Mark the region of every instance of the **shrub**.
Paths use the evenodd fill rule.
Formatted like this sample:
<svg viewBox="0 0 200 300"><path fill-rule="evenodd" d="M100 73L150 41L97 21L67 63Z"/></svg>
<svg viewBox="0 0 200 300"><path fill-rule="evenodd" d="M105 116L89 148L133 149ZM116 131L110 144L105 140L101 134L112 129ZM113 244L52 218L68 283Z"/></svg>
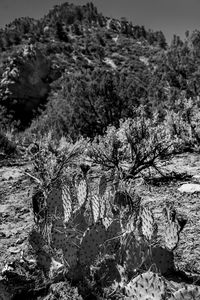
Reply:
<svg viewBox="0 0 200 300"><path fill-rule="evenodd" d="M15 143L9 140L7 136L2 132L0 132L0 151L4 152L2 153L7 155L9 155L7 156L15 154L17 151L17 147Z"/></svg>
<svg viewBox="0 0 200 300"><path fill-rule="evenodd" d="M158 124L156 116L152 119L147 118L143 107L135 112L135 118L130 118L124 121L121 121L119 129L113 127L109 127L106 134L104 136L100 136L94 139L90 154L95 163L105 166L104 167L117 169L123 173L125 177L134 177L146 170L152 168L157 171L161 172L158 165L160 159L166 158L172 155L174 151L174 142L172 142L167 128L162 124Z"/></svg>

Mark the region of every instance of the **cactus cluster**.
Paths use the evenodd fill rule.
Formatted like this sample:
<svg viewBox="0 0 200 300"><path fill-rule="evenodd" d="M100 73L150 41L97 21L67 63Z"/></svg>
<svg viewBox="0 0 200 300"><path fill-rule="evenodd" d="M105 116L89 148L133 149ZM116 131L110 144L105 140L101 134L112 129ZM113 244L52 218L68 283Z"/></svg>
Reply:
<svg viewBox="0 0 200 300"><path fill-rule="evenodd" d="M147 206L142 205L141 198L134 198L132 194L109 186L105 175L102 175L99 181L96 195L90 191L89 182L85 176L78 182L77 186L71 187L69 180L60 181L60 185L53 186L51 191L48 193L46 202L47 214L51 230L50 237L50 245L56 252L59 248L62 252L63 263L67 268L69 274L77 273L77 270L91 270L94 265L101 262L102 267L97 268L101 273L96 272L96 278L100 278L100 283L104 282L102 272L107 269L110 263L117 277L115 281L115 275L111 276L113 286L125 291L125 294L131 299L145 300L146 299L165 299L166 289L166 282L159 274L166 275L174 270L174 262L173 251L178 245L180 231L176 220L172 218L168 218L165 231L164 246L154 243L157 238L158 229L152 210ZM45 243L43 238L34 230L30 236L30 242L37 252L40 248L41 253L38 257L38 262L41 266L43 260L43 269L49 264L50 256L48 255L43 259L45 253L43 247ZM194 299L188 295L199 295L199 290L183 290L175 292L171 299ZM125 270L126 276L130 280L124 280L116 285L117 280L120 278L118 268ZM153 266L155 266L156 273L148 271Z"/></svg>

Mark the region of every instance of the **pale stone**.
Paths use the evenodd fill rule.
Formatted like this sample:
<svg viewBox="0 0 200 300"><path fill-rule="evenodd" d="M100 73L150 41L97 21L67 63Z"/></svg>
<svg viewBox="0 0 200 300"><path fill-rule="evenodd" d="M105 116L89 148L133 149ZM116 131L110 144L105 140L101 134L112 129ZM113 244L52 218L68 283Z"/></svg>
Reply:
<svg viewBox="0 0 200 300"><path fill-rule="evenodd" d="M180 192L185 193L193 193L197 192L196 193L200 192L200 184L190 183L186 184L184 184L180 187L178 189Z"/></svg>
<svg viewBox="0 0 200 300"><path fill-rule="evenodd" d="M200 174L196 175L195 174L192 178L192 181L198 183L200 183Z"/></svg>

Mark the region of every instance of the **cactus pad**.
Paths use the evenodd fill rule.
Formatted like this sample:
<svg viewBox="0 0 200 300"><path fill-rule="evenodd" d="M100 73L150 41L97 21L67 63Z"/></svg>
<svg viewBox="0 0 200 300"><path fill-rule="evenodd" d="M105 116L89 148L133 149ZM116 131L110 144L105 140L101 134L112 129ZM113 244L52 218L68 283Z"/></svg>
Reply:
<svg viewBox="0 0 200 300"><path fill-rule="evenodd" d="M142 232L146 239L149 241L154 237L155 233L155 224L153 215L152 211L148 208L143 206L141 214L142 228Z"/></svg>
<svg viewBox="0 0 200 300"><path fill-rule="evenodd" d="M131 272L135 272L144 262L146 258L149 254L149 250L148 246L144 241L140 240L141 241L137 240L136 239L133 233L127 235L127 238L125 238L123 243L121 247L121 257L122 261L126 267L127 270Z"/></svg>
<svg viewBox="0 0 200 300"><path fill-rule="evenodd" d="M118 284L122 281L122 277L119 271L119 267L116 262L115 259L108 257L109 258L104 258L103 260L99 262L96 268L94 275L95 280L103 287L108 287L116 283L118 283Z"/></svg>
<svg viewBox="0 0 200 300"><path fill-rule="evenodd" d="M120 220L118 219L114 219L108 227L107 230L107 240L105 244L105 252L108 254L115 254L117 250L120 246L120 237L122 233L122 229Z"/></svg>
<svg viewBox="0 0 200 300"><path fill-rule="evenodd" d="M165 244L168 250L173 250L177 247L179 240L179 229L178 225L174 222L170 222L166 227L165 234Z"/></svg>
<svg viewBox="0 0 200 300"><path fill-rule="evenodd" d="M62 219L58 219L53 221L51 232L51 241L52 247L58 249L62 248L61 249L65 246L66 240L65 228Z"/></svg>
<svg viewBox="0 0 200 300"><path fill-rule="evenodd" d="M64 185L63 187L62 185L62 198L64 214L64 222L68 222L70 218L72 211L72 205L70 193L70 189L68 185Z"/></svg>
<svg viewBox="0 0 200 300"><path fill-rule="evenodd" d="M100 179L99 186L99 196L102 197L103 197L104 193L105 194L107 186L107 180L105 175L102 175Z"/></svg>
<svg viewBox="0 0 200 300"><path fill-rule="evenodd" d="M81 206L85 203L87 196L87 184L85 180L83 178L79 183L77 190L77 194L79 205L80 206Z"/></svg>
<svg viewBox="0 0 200 300"><path fill-rule="evenodd" d="M47 198L47 208L48 216L53 216L57 215L58 216L62 216L63 218L64 214L62 199L62 190L60 186L60 188L56 187L55 189L54 187L48 195Z"/></svg>
<svg viewBox="0 0 200 300"><path fill-rule="evenodd" d="M107 201L106 197L102 197L100 203L100 218L102 218L102 219L106 217L107 214L109 209L109 205Z"/></svg>
<svg viewBox="0 0 200 300"><path fill-rule="evenodd" d="M62 249L63 253L63 256L69 267L75 267L77 265L78 253L78 248L75 244L68 242L67 241L65 245Z"/></svg>
<svg viewBox="0 0 200 300"><path fill-rule="evenodd" d="M141 204L141 202L142 198L136 193L135 192L132 198L131 209L135 219L135 223L136 222L140 214Z"/></svg>
<svg viewBox="0 0 200 300"><path fill-rule="evenodd" d="M126 224L126 225L125 229L127 233L130 233L134 231L135 229L135 216L131 216Z"/></svg>
<svg viewBox="0 0 200 300"><path fill-rule="evenodd" d="M80 208L73 213L75 214L73 214L71 222L70 222L72 227L74 227L74 229L82 233L85 232L85 231L88 227L88 223L87 223L84 213L85 211L82 207Z"/></svg>
<svg viewBox="0 0 200 300"><path fill-rule="evenodd" d="M132 201L131 197L130 196L127 192L123 191L117 191L115 194L114 203L116 206L120 208L125 207L128 205L130 206Z"/></svg>
<svg viewBox="0 0 200 300"><path fill-rule="evenodd" d="M125 289L126 293L129 297L136 297L137 300L150 300L150 299L154 300L158 300L165 299L166 291L166 287L165 283L157 274L150 272L146 272L136 277L129 282Z"/></svg>
<svg viewBox="0 0 200 300"><path fill-rule="evenodd" d="M120 235L122 233L122 229L120 220L118 219L114 219L110 225L109 226L107 230L107 239L111 239L116 237Z"/></svg>
<svg viewBox="0 0 200 300"><path fill-rule="evenodd" d="M106 238L106 230L104 226L101 222L99 222L93 225L85 232L80 245L79 260L80 264L85 265L89 264L90 265L97 257L99 253L99 246L105 242Z"/></svg>
<svg viewBox="0 0 200 300"><path fill-rule="evenodd" d="M45 272L48 273L50 270L52 259L50 255L45 251L43 250L41 250L37 252L37 256L36 257L38 266Z"/></svg>
<svg viewBox="0 0 200 300"><path fill-rule="evenodd" d="M174 257L173 252L159 246L156 246L151 248L151 256L148 256L145 262L145 266L148 268L150 268L153 263L156 267L158 272L162 274L162 275L173 272L175 268L174 263Z"/></svg>
<svg viewBox="0 0 200 300"><path fill-rule="evenodd" d="M70 192L71 204L74 211L75 207L77 207L78 203L77 195L77 191L75 185L75 183L67 177L66 176L63 180L62 185L64 189L66 185L68 189L69 194Z"/></svg>
<svg viewBox="0 0 200 300"><path fill-rule="evenodd" d="M45 241L40 233L34 229L33 228L29 234L28 240L30 244L35 251L38 251L43 248L44 245L46 244Z"/></svg>
<svg viewBox="0 0 200 300"><path fill-rule="evenodd" d="M91 200L92 214L93 218L93 222L96 223L100 216L100 200L98 196L96 195L94 195Z"/></svg>
<svg viewBox="0 0 200 300"><path fill-rule="evenodd" d="M195 286L191 287L187 287L187 286L183 288L182 288L174 293L174 297L173 300L200 300L200 287L193 287Z"/></svg>
<svg viewBox="0 0 200 300"><path fill-rule="evenodd" d="M111 224L112 223L112 219L108 217L104 217L102 220L103 223L106 229L107 230Z"/></svg>

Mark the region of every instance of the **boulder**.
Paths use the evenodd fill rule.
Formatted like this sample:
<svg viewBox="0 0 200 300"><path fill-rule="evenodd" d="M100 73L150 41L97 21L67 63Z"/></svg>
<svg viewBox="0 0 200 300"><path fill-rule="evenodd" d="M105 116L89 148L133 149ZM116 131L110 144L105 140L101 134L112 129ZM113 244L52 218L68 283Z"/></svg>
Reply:
<svg viewBox="0 0 200 300"><path fill-rule="evenodd" d="M200 193L200 184L190 183L186 183L188 184L184 184L180 187L177 189L182 193Z"/></svg>

